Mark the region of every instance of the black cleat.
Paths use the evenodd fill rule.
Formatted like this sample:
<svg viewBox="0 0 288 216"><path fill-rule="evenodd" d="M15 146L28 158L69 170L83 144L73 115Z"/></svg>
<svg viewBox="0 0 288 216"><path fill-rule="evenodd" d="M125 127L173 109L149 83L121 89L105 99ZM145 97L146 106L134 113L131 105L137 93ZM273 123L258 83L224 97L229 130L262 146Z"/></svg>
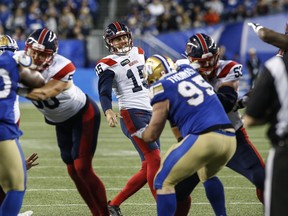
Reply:
<svg viewBox="0 0 288 216"><path fill-rule="evenodd" d="M122 214L119 206L110 205L110 203L111 201L108 202L108 207L110 215L111 216L124 216Z"/></svg>

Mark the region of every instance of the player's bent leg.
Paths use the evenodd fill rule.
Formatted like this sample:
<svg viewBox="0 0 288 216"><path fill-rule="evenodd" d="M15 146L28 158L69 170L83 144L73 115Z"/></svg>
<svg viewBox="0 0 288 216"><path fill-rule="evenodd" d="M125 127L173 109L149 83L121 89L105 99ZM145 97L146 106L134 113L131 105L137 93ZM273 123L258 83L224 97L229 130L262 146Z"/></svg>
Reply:
<svg viewBox="0 0 288 216"><path fill-rule="evenodd" d="M100 213L100 215L109 215L109 212L107 204L107 199L105 187L103 183L99 177L96 174L93 169L92 164L92 156L90 157L85 157L74 160L74 167L76 171L77 174L84 184L86 188L88 188L89 193L92 198L94 202L97 206Z"/></svg>
<svg viewBox="0 0 288 216"><path fill-rule="evenodd" d="M198 184L200 181L198 176L196 172L195 174L183 180L177 184L175 188L176 194L177 204L177 208L175 214L175 216L187 216L189 212L191 205L191 197L190 195L194 189Z"/></svg>
<svg viewBox="0 0 288 216"><path fill-rule="evenodd" d="M110 205L119 207L122 203L123 202L139 190L147 183L147 162L143 160L141 169L130 178L123 189L111 200Z"/></svg>
<svg viewBox="0 0 288 216"><path fill-rule="evenodd" d="M245 177L252 183L256 186L256 194L260 202L264 204L263 193L264 189L265 173L265 165L264 161L255 147L251 142L246 132L245 128L241 128L236 131L237 147L236 152L226 166Z"/></svg>
<svg viewBox="0 0 288 216"><path fill-rule="evenodd" d="M67 164L67 170L70 177L73 181L79 193L89 208L93 216L94 215L100 215L100 213L97 206L92 197L92 196L89 191L82 179L79 177L73 164Z"/></svg>
<svg viewBox="0 0 288 216"><path fill-rule="evenodd" d="M153 195L153 196L156 201L156 191L154 188L154 180L155 176L159 169L161 161L160 157L160 153L159 149L156 149L144 155L145 159L147 163L147 180L150 190Z"/></svg>
<svg viewBox="0 0 288 216"><path fill-rule="evenodd" d="M226 214L225 199L224 188L222 182L215 176L211 178L206 180L203 184L205 189L206 195L206 196L211 204L216 216L225 216Z"/></svg>

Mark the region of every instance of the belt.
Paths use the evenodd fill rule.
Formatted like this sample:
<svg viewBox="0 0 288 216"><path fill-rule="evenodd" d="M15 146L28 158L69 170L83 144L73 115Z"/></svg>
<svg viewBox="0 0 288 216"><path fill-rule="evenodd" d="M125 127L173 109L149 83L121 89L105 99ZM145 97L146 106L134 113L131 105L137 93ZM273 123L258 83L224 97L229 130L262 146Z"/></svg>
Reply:
<svg viewBox="0 0 288 216"><path fill-rule="evenodd" d="M233 128L227 128L225 129L220 129L213 131L215 132L227 135L231 136L235 136L235 129Z"/></svg>

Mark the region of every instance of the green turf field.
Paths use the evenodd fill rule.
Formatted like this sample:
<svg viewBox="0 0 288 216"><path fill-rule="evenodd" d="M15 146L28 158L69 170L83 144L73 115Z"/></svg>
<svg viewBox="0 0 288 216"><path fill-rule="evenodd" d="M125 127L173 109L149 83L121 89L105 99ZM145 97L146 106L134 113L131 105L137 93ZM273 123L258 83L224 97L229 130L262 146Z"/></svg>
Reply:
<svg viewBox="0 0 288 216"><path fill-rule="evenodd" d="M27 189L22 210L33 210L35 216L48 216L52 215L63 216L79 216L90 215L89 211L76 190L66 171L66 167L61 160L56 142L53 126L45 124L42 114L34 107L30 103L21 105L21 128L24 133L20 140L26 156L34 152L38 152L40 165L28 171L28 178ZM95 171L103 181L106 187L108 200L110 199L124 186L127 181L140 167L140 162L135 150L130 142L122 133L120 127L110 128L106 122L106 119L102 115L102 119L97 149L93 163ZM259 216L263 215L263 209L256 196L254 186L247 180L243 177L227 168L224 168L218 175L224 184L226 197L227 214L231 216ZM147 186L146 186L121 205L122 215L129 216L156 216L156 206ZM203 186L199 184L192 195L193 201L189 216L204 216L213 215L212 209L206 198ZM248 134L258 149L263 158L266 159L269 147L269 142L266 138L263 126L257 128L248 130ZM161 142L162 154L175 141L167 125L167 126L161 137Z"/></svg>

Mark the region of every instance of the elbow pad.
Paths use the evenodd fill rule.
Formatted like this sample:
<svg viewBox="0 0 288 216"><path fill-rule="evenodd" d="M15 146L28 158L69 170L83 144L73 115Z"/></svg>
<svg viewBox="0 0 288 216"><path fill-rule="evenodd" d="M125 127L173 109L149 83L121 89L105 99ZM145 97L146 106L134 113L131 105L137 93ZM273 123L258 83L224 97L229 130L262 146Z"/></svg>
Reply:
<svg viewBox="0 0 288 216"><path fill-rule="evenodd" d="M226 113L228 113L232 110L234 106L237 101L238 95L236 91L232 87L228 86L221 86L216 93L224 108Z"/></svg>

